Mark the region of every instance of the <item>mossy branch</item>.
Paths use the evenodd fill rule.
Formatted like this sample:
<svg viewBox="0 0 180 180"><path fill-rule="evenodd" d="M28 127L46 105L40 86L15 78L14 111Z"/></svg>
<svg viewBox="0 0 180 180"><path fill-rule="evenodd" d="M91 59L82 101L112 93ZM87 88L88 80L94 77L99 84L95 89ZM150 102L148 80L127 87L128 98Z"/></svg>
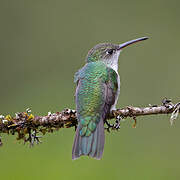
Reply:
<svg viewBox="0 0 180 180"><path fill-rule="evenodd" d="M31 147L34 143L38 143L40 142L39 138L41 137L36 135L40 133L43 135L48 132L52 132L61 128L66 128L75 127L75 129L77 125L76 110L66 109L61 112L51 113L50 112L45 116L36 116L32 114L29 108L25 111L27 112L15 113L14 118L9 115L6 116L0 115L0 134L4 133L13 135L17 133L17 140L22 140L26 143L29 142ZM177 117L179 113L180 109L180 102L173 104L171 100L164 98L161 105L150 105L147 107L134 107L130 106L114 111L110 114L108 119L117 119L130 117L135 120L133 127L137 126L136 125L136 117L139 116L150 115L167 114L171 114L170 123L173 124L173 122ZM0 139L0 145L2 145L1 137ZM111 126L112 129L115 126Z"/></svg>

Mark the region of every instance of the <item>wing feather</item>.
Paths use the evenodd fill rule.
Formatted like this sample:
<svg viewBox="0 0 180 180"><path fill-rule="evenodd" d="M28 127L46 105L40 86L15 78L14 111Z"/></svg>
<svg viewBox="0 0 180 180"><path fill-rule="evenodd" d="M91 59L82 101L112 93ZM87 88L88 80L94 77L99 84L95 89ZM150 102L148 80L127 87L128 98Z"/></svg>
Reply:
<svg viewBox="0 0 180 180"><path fill-rule="evenodd" d="M93 63L89 63L76 73L75 78L75 82L77 82L77 86L75 95L76 97L76 106L78 122L78 126L76 132L72 153L72 158L75 159L83 155L87 155L99 159L102 157L104 146L104 121L107 117L110 112L111 107L115 102L116 95L118 87L117 79L117 75L114 70L109 68L102 62L95 62Z"/></svg>

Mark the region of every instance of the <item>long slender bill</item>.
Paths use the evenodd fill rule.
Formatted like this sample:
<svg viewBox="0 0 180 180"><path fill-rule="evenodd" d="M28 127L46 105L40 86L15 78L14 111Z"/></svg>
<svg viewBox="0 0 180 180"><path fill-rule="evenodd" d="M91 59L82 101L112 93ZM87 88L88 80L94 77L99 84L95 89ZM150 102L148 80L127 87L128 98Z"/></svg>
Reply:
<svg viewBox="0 0 180 180"><path fill-rule="evenodd" d="M143 37L141 38L135 39L124 43L119 45L119 50L120 50L130 45L138 42L143 41L148 39L148 37Z"/></svg>

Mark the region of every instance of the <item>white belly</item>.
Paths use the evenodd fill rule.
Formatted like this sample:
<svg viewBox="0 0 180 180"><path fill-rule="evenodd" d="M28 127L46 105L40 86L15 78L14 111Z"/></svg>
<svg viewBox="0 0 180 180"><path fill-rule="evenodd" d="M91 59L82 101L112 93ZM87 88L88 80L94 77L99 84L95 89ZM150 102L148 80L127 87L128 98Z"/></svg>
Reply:
<svg viewBox="0 0 180 180"><path fill-rule="evenodd" d="M116 110L116 106L120 92L120 77L118 73L117 72L118 76L118 80L117 78L118 84L118 88L115 98L115 103L111 106L111 110L109 111Z"/></svg>

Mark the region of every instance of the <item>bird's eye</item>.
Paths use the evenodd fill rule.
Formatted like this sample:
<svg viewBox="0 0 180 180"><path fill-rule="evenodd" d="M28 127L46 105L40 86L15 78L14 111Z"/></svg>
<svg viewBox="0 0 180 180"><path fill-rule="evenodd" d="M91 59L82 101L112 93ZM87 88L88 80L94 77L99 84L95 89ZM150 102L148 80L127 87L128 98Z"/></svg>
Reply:
<svg viewBox="0 0 180 180"><path fill-rule="evenodd" d="M109 49L109 51L108 49L106 53L110 55L112 55L114 53L114 49Z"/></svg>

